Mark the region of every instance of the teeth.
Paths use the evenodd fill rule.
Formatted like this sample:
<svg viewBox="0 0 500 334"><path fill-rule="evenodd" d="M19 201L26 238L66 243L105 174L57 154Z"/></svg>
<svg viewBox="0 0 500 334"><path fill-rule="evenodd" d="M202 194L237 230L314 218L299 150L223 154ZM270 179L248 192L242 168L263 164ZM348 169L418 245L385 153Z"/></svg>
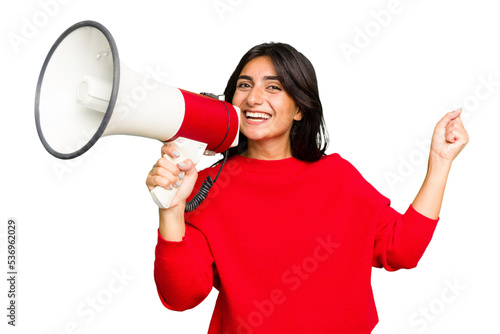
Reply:
<svg viewBox="0 0 500 334"><path fill-rule="evenodd" d="M257 112L253 112L247 111L246 113L246 117L249 118L255 118L268 119L272 117L269 114Z"/></svg>

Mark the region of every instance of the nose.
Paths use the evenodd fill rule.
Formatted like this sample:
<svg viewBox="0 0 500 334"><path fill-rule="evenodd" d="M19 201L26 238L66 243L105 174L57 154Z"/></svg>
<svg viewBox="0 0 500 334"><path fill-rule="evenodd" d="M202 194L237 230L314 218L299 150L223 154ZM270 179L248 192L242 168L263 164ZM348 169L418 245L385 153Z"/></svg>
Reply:
<svg viewBox="0 0 500 334"><path fill-rule="evenodd" d="M249 106L253 106L262 104L263 102L263 94L261 90L257 87L253 87L251 91L249 93L247 97L247 102Z"/></svg>

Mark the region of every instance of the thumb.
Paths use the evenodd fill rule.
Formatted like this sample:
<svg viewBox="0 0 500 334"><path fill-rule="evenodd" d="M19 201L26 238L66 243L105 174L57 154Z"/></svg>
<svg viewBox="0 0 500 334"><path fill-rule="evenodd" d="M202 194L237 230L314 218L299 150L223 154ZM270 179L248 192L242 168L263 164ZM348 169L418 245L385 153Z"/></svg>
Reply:
<svg viewBox="0 0 500 334"><path fill-rule="evenodd" d="M192 178L192 177L196 178L197 176L197 172L195 164L189 159L187 159L183 161L178 163L177 166L183 173L184 171L185 177L183 178Z"/></svg>
<svg viewBox="0 0 500 334"><path fill-rule="evenodd" d="M438 122L437 127L446 127L447 124L461 115L462 111L462 109L461 107L453 111L446 113L444 117Z"/></svg>
<svg viewBox="0 0 500 334"><path fill-rule="evenodd" d="M177 200L174 196L174 200L172 201L173 205L175 200L184 201L190 196L197 181L198 173L194 164L190 159L186 160L178 163L177 166L183 173L181 184L176 194Z"/></svg>

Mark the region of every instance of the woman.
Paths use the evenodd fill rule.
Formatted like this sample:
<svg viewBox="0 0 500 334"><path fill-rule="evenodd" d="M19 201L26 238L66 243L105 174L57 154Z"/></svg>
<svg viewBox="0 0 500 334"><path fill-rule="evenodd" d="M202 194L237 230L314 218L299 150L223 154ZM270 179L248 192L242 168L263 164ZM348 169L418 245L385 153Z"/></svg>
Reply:
<svg viewBox="0 0 500 334"><path fill-rule="evenodd" d="M453 160L468 142L468 137L459 116L460 110L448 113L437 123L432 140L427 175L417 196L403 215L390 208L390 201L370 185L351 164L337 154L325 155L327 140L314 69L306 58L289 45L276 43L254 46L242 59L229 80L225 92L227 100L241 109L241 133L239 146L232 150L220 178L203 204L194 211L184 214L185 203L207 175L214 177L219 167L209 168L197 173L190 160L174 165L161 157L149 174L146 183L150 190L159 185L167 188L171 185L180 187L169 209L160 209L160 222L155 264L155 278L161 302L171 310L186 310L199 304L209 293L213 285L219 292L208 333L370 333L378 321L370 281L371 267L383 267L389 271L415 267L431 238L438 220L447 176ZM177 156L174 146L166 144L161 153Z"/></svg>

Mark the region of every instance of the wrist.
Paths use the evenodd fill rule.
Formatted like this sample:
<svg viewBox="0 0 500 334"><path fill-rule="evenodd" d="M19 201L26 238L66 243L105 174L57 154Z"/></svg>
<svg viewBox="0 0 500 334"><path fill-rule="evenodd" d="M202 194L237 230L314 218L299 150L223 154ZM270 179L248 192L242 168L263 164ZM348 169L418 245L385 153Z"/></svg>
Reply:
<svg viewBox="0 0 500 334"><path fill-rule="evenodd" d="M429 158L428 165L428 170L427 168L428 173L431 172L443 172L448 173L451 168L452 162L452 160L442 158L437 156L432 156L432 154Z"/></svg>
<svg viewBox="0 0 500 334"><path fill-rule="evenodd" d="M185 227L184 214L185 202L167 209L159 209L159 231L161 235L165 240L172 241L181 241L185 234Z"/></svg>

